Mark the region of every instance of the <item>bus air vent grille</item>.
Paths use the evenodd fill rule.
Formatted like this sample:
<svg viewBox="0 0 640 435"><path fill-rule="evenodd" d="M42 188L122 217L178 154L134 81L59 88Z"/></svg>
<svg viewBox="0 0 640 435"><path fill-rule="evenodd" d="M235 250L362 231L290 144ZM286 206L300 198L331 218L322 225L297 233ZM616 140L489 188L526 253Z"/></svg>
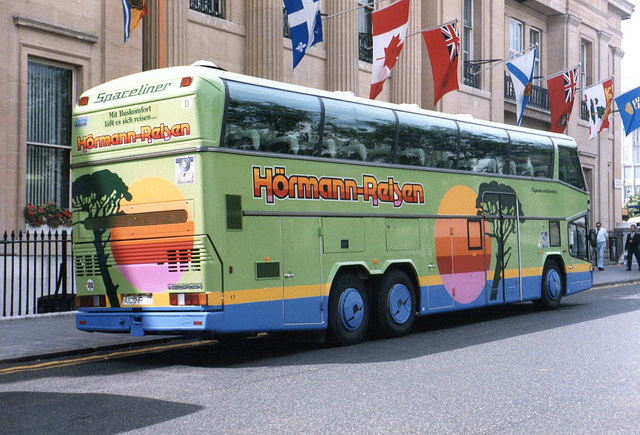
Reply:
<svg viewBox="0 0 640 435"><path fill-rule="evenodd" d="M185 223L188 219L188 215L187 211L183 209L172 210L125 214L106 216L94 217L86 219L85 226L87 230L95 230L111 228L150 226Z"/></svg>

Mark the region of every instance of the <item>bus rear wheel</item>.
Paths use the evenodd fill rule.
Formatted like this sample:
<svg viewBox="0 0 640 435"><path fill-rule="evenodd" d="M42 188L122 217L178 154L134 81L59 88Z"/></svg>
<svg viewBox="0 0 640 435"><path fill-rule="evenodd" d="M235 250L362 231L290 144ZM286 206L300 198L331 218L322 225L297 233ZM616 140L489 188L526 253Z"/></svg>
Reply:
<svg viewBox="0 0 640 435"><path fill-rule="evenodd" d="M543 309L550 310L556 309L560 305L562 297L564 293L564 284L562 274L560 268L555 261L551 260L546 263L543 271L541 289L541 299L537 302L537 306Z"/></svg>
<svg viewBox="0 0 640 435"><path fill-rule="evenodd" d="M381 282L377 296L377 319L381 329L384 334L389 337L395 337L405 335L410 331L415 320L416 310L416 299L414 286L410 278L404 272L397 270L392 270L386 274Z"/></svg>
<svg viewBox="0 0 640 435"><path fill-rule="evenodd" d="M360 342L363 338L366 332L369 320L369 302L366 288L362 281L356 276L351 274L340 276L333 284L331 290L329 301L329 330L332 340L342 345L351 345Z"/></svg>

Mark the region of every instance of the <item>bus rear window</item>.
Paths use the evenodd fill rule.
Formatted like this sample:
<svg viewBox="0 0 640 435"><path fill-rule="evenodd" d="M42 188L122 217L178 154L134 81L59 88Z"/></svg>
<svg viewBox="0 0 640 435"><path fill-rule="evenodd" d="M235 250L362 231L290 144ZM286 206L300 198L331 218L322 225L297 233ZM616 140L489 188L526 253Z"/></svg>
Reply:
<svg viewBox="0 0 640 435"><path fill-rule="evenodd" d="M577 151L577 149L564 147L558 147L559 157L559 179L581 190L585 190L585 183Z"/></svg>
<svg viewBox="0 0 640 435"><path fill-rule="evenodd" d="M225 147L249 150L306 155L316 155L319 139L319 132L321 120L321 105L318 97L249 84L227 81L229 97L226 115L225 137L223 143Z"/></svg>

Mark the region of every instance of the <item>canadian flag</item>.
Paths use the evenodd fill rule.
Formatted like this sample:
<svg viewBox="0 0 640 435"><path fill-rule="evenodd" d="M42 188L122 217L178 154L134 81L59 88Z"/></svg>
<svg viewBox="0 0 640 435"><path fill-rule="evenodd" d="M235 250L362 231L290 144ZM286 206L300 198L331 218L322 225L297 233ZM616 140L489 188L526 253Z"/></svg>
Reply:
<svg viewBox="0 0 640 435"><path fill-rule="evenodd" d="M370 99L375 99L383 89L383 85L397 61L405 41L409 15L410 0L400 0L388 6L372 13L373 54L372 81L370 92Z"/></svg>

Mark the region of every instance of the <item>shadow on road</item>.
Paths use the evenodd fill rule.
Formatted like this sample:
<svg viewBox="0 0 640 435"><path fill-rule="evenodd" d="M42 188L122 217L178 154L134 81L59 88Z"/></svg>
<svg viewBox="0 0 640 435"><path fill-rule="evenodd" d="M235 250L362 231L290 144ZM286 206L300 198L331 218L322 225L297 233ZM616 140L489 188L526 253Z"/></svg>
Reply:
<svg viewBox="0 0 640 435"><path fill-rule="evenodd" d="M0 393L0 425L2 434L26 434L30 433L45 434L49 433L62 434L116 434L146 427L194 413L201 410L203 406L181 403L177 403L154 399L119 395L84 393L20 392L21 391Z"/></svg>

